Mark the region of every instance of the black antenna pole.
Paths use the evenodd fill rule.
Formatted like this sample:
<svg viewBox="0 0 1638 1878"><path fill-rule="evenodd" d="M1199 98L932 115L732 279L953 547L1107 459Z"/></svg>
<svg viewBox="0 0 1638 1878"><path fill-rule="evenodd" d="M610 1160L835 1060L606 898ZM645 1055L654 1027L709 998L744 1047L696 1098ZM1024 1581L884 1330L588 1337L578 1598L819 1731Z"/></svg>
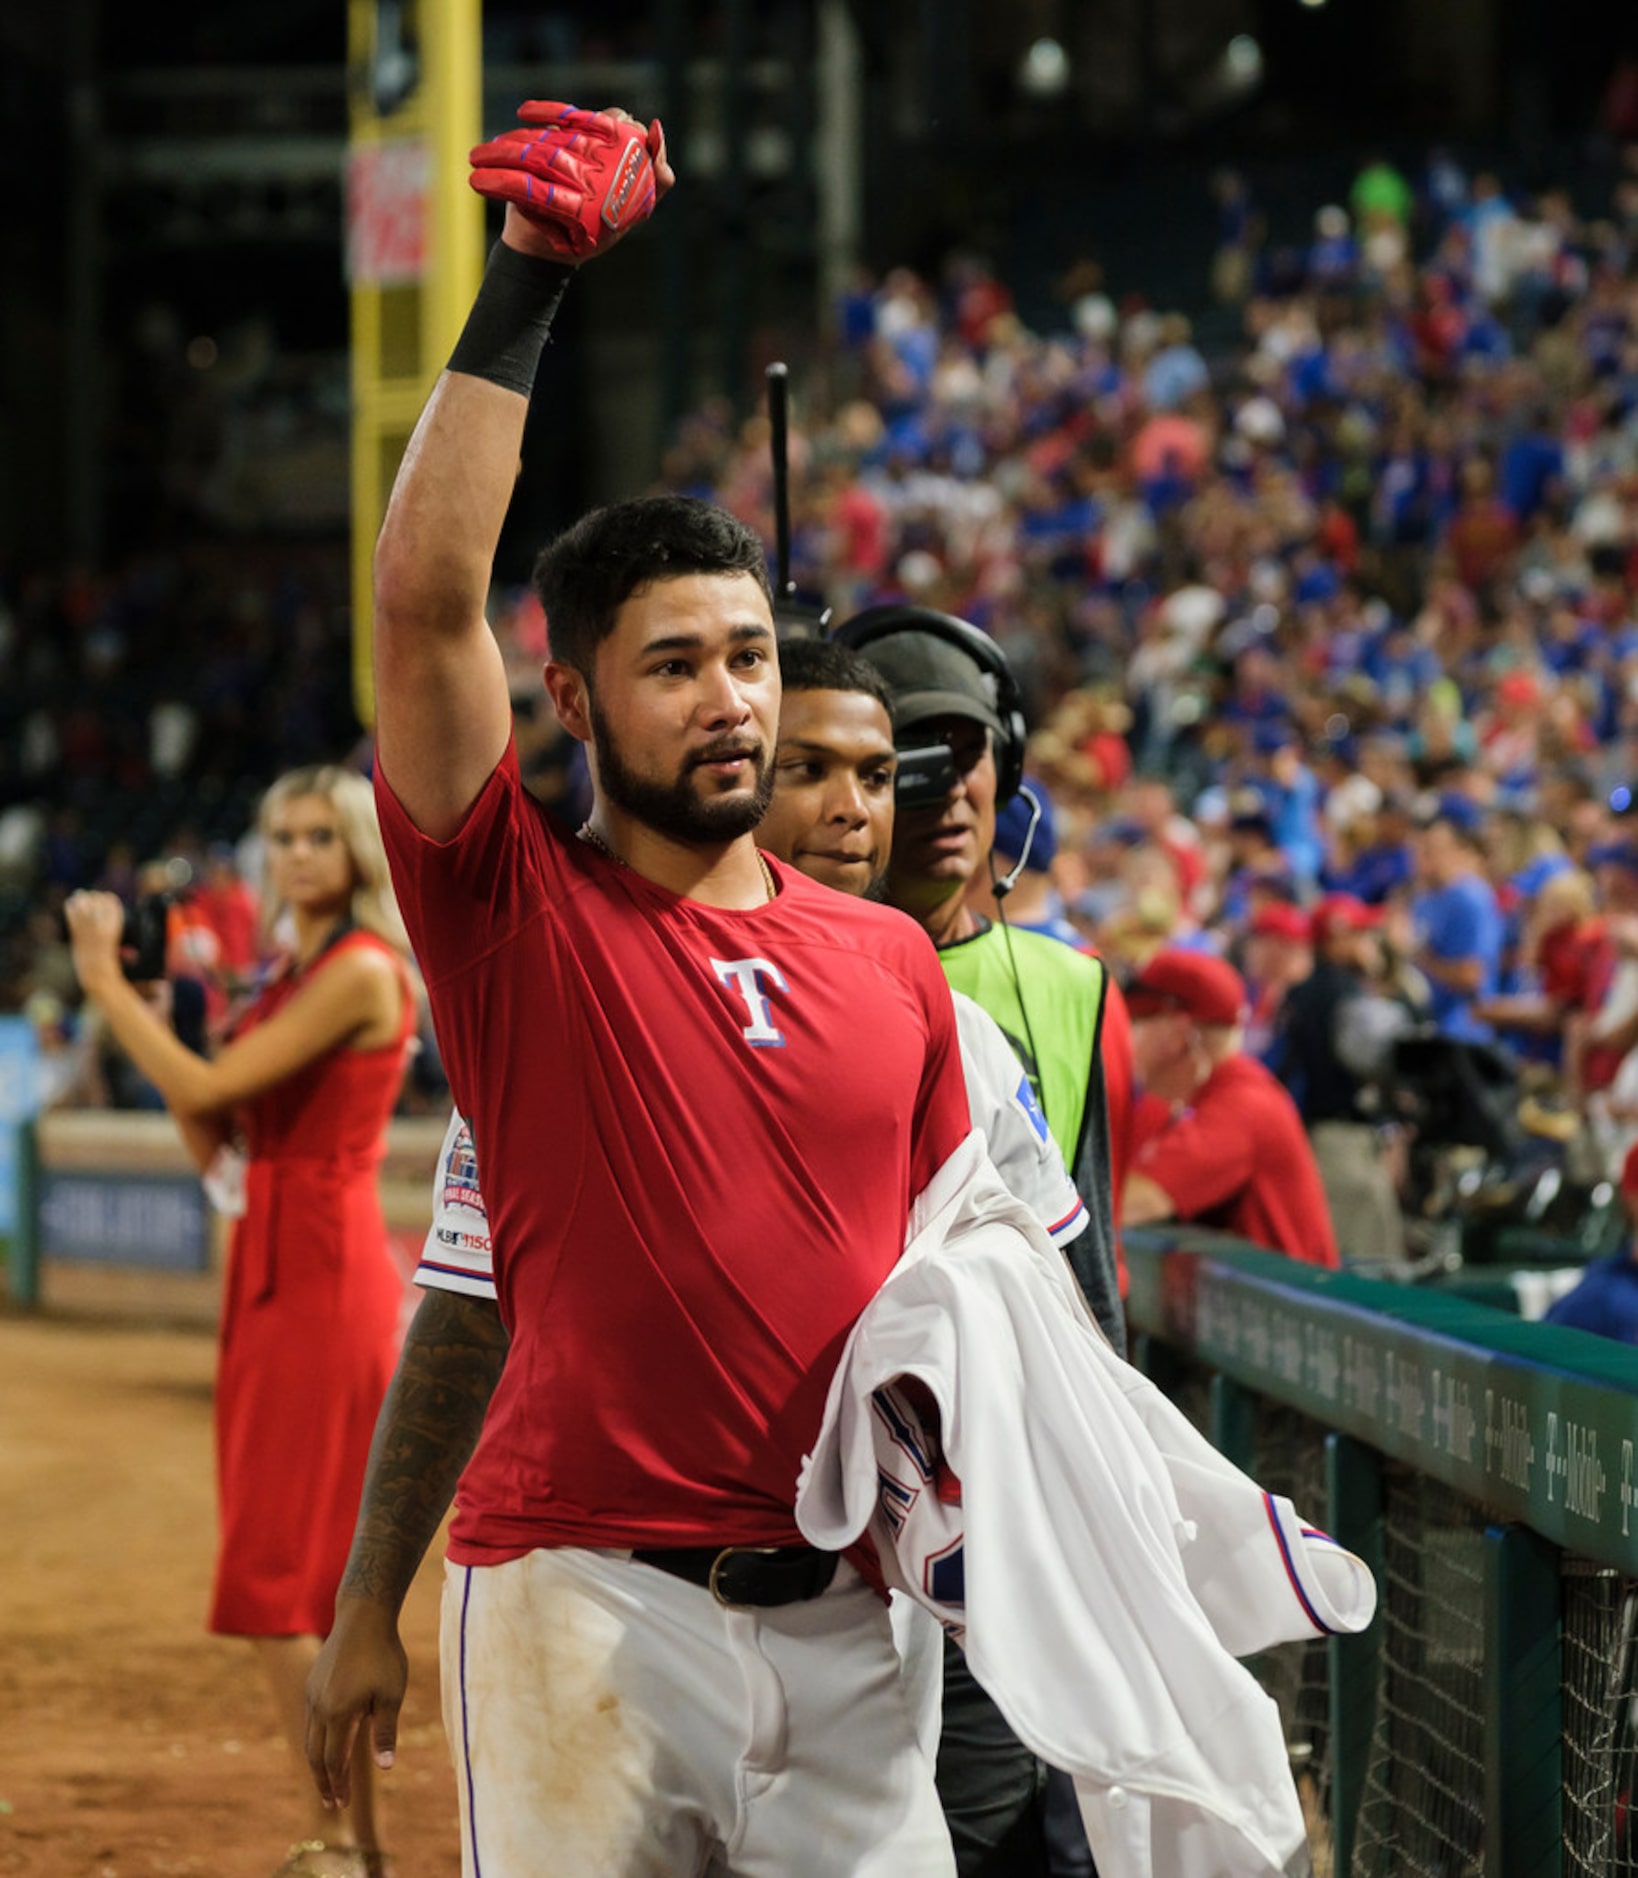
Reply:
<svg viewBox="0 0 1638 1878"><path fill-rule="evenodd" d="M776 567L775 596L777 600L791 600L796 592L790 569L790 522L788 476L788 371L785 363L776 361L766 367L771 441L776 542Z"/></svg>
<svg viewBox="0 0 1638 1878"><path fill-rule="evenodd" d="M791 537L788 450L788 368L782 361L766 366L776 539L773 590L773 608L776 633L779 640L825 636L831 617L829 606L799 602L791 564Z"/></svg>

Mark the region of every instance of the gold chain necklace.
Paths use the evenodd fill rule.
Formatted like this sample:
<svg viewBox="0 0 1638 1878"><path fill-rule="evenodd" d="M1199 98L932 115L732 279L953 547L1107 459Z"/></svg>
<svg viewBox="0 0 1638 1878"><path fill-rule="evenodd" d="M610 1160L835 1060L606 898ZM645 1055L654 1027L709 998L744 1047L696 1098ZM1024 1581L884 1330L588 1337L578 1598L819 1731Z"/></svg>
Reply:
<svg viewBox="0 0 1638 1878"><path fill-rule="evenodd" d="M622 867L627 865L588 822L582 825L578 831L578 837L615 864ZM764 885L766 900L770 902L777 897L777 885L767 860L761 849L755 849Z"/></svg>

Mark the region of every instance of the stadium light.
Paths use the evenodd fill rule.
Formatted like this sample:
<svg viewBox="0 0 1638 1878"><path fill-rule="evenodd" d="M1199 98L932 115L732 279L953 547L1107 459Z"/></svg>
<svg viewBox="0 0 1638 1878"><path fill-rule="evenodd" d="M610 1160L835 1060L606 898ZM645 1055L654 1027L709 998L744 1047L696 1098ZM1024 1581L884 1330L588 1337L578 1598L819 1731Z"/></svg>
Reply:
<svg viewBox="0 0 1638 1878"><path fill-rule="evenodd" d="M1223 71L1225 79L1236 89L1250 90L1260 82L1263 72L1263 53L1259 42L1249 34L1238 34L1230 40L1223 54Z"/></svg>
<svg viewBox="0 0 1638 1878"><path fill-rule="evenodd" d="M1044 36L1035 40L1028 48L1019 68L1018 81L1021 90L1033 98L1046 99L1060 96L1068 86L1070 75L1070 61L1062 44L1055 38Z"/></svg>

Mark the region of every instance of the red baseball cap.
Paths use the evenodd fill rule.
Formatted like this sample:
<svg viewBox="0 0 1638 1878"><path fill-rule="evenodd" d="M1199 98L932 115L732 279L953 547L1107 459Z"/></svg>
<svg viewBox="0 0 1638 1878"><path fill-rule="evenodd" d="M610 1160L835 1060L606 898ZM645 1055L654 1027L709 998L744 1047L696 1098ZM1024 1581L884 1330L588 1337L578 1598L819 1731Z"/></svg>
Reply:
<svg viewBox="0 0 1638 1878"><path fill-rule="evenodd" d="M1254 935L1274 937L1307 944L1313 935L1311 918L1302 909L1288 902L1270 901L1258 908L1251 918L1249 931Z"/></svg>
<svg viewBox="0 0 1638 1878"><path fill-rule="evenodd" d="M1177 948L1164 948L1154 955L1127 988L1126 998L1130 1015L1135 1019L1183 1010L1201 1024L1229 1026L1242 1022L1247 1015L1249 1000L1243 978L1229 963L1212 954Z"/></svg>
<svg viewBox="0 0 1638 1878"><path fill-rule="evenodd" d="M1370 930L1380 925L1383 917L1382 910L1371 906L1355 896L1343 893L1322 897L1312 912L1312 929L1315 942L1321 943L1335 934Z"/></svg>

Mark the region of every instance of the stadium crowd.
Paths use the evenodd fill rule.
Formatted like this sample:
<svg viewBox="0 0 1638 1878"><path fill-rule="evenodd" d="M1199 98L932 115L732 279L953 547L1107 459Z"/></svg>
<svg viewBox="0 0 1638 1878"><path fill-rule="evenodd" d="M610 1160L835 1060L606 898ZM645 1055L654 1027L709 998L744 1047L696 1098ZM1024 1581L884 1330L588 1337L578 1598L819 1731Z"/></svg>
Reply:
<svg viewBox="0 0 1638 1878"><path fill-rule="evenodd" d="M1306 245L1266 243L1244 184L1220 177L1221 239L1210 280L1241 332L1226 349L1197 345L1188 317L1110 296L1090 264L1066 278L1057 330L1031 331L983 262L958 254L935 281L902 269L859 283L838 308L824 416L793 438L794 576L841 619L870 604L905 599L979 624L1005 650L1031 708L1030 769L1047 805L1013 914L1099 952L1127 979L1163 948L1219 952L1242 971L1251 1003L1245 1044L1287 1082L1309 1127L1366 1130L1391 1165L1394 1111L1380 1105L1386 1044L1410 1028L1495 1051L1517 1077L1527 1125L1617 1184L1638 1133L1638 610L1638 152L1629 152L1593 213L1559 189L1522 195L1438 152L1418 178L1371 160L1344 202L1319 206ZM0 635L10 752L0 783L0 888L17 906L0 972L0 1003L35 1017L62 1101L144 1099L76 1013L56 907L77 884L182 886L172 916L172 966L207 984L202 1029L256 969L246 901L255 857L234 847L253 799L237 781L346 746L334 705L346 684L312 592L288 578L214 643L192 689L128 684L182 577L145 568L121 582L60 581L9 596ZM690 417L663 462L663 485L711 498L774 537L767 427L717 404ZM188 828L144 877L140 850L86 838L91 801L164 785ZM572 812L583 787L573 752L536 711L522 742L531 785ZM523 698L534 694L545 624L527 594L501 593L492 612Z"/></svg>
<svg viewBox="0 0 1638 1878"><path fill-rule="evenodd" d="M1208 359L1183 316L1112 301L1088 269L1067 282L1063 331L1026 331L1001 284L972 258L955 257L937 283L898 270L847 302L841 323L855 396L804 440L795 548L798 577L844 617L859 606L902 598L980 623L1002 645L1034 705L1031 766L1054 808L1041 918L1070 926L1128 978L1163 947L1218 951L1240 965L1251 994L1248 1046L1282 1074L1310 1125L1371 1129L1392 1159L1391 1040L1412 1028L1493 1050L1518 1080L1525 1129L1577 1147L1582 1168L1618 1183L1638 1125L1638 831L1630 791L1638 716L1638 293L1638 165L1628 159L1602 215L1584 216L1556 189L1518 199L1439 152L1416 183L1376 160L1358 174L1348 203L1320 206L1306 249L1261 247L1244 189L1227 182L1217 289L1241 302L1243 343ZM679 440L666 475L770 530L768 450L759 423L736 432L707 412Z"/></svg>

